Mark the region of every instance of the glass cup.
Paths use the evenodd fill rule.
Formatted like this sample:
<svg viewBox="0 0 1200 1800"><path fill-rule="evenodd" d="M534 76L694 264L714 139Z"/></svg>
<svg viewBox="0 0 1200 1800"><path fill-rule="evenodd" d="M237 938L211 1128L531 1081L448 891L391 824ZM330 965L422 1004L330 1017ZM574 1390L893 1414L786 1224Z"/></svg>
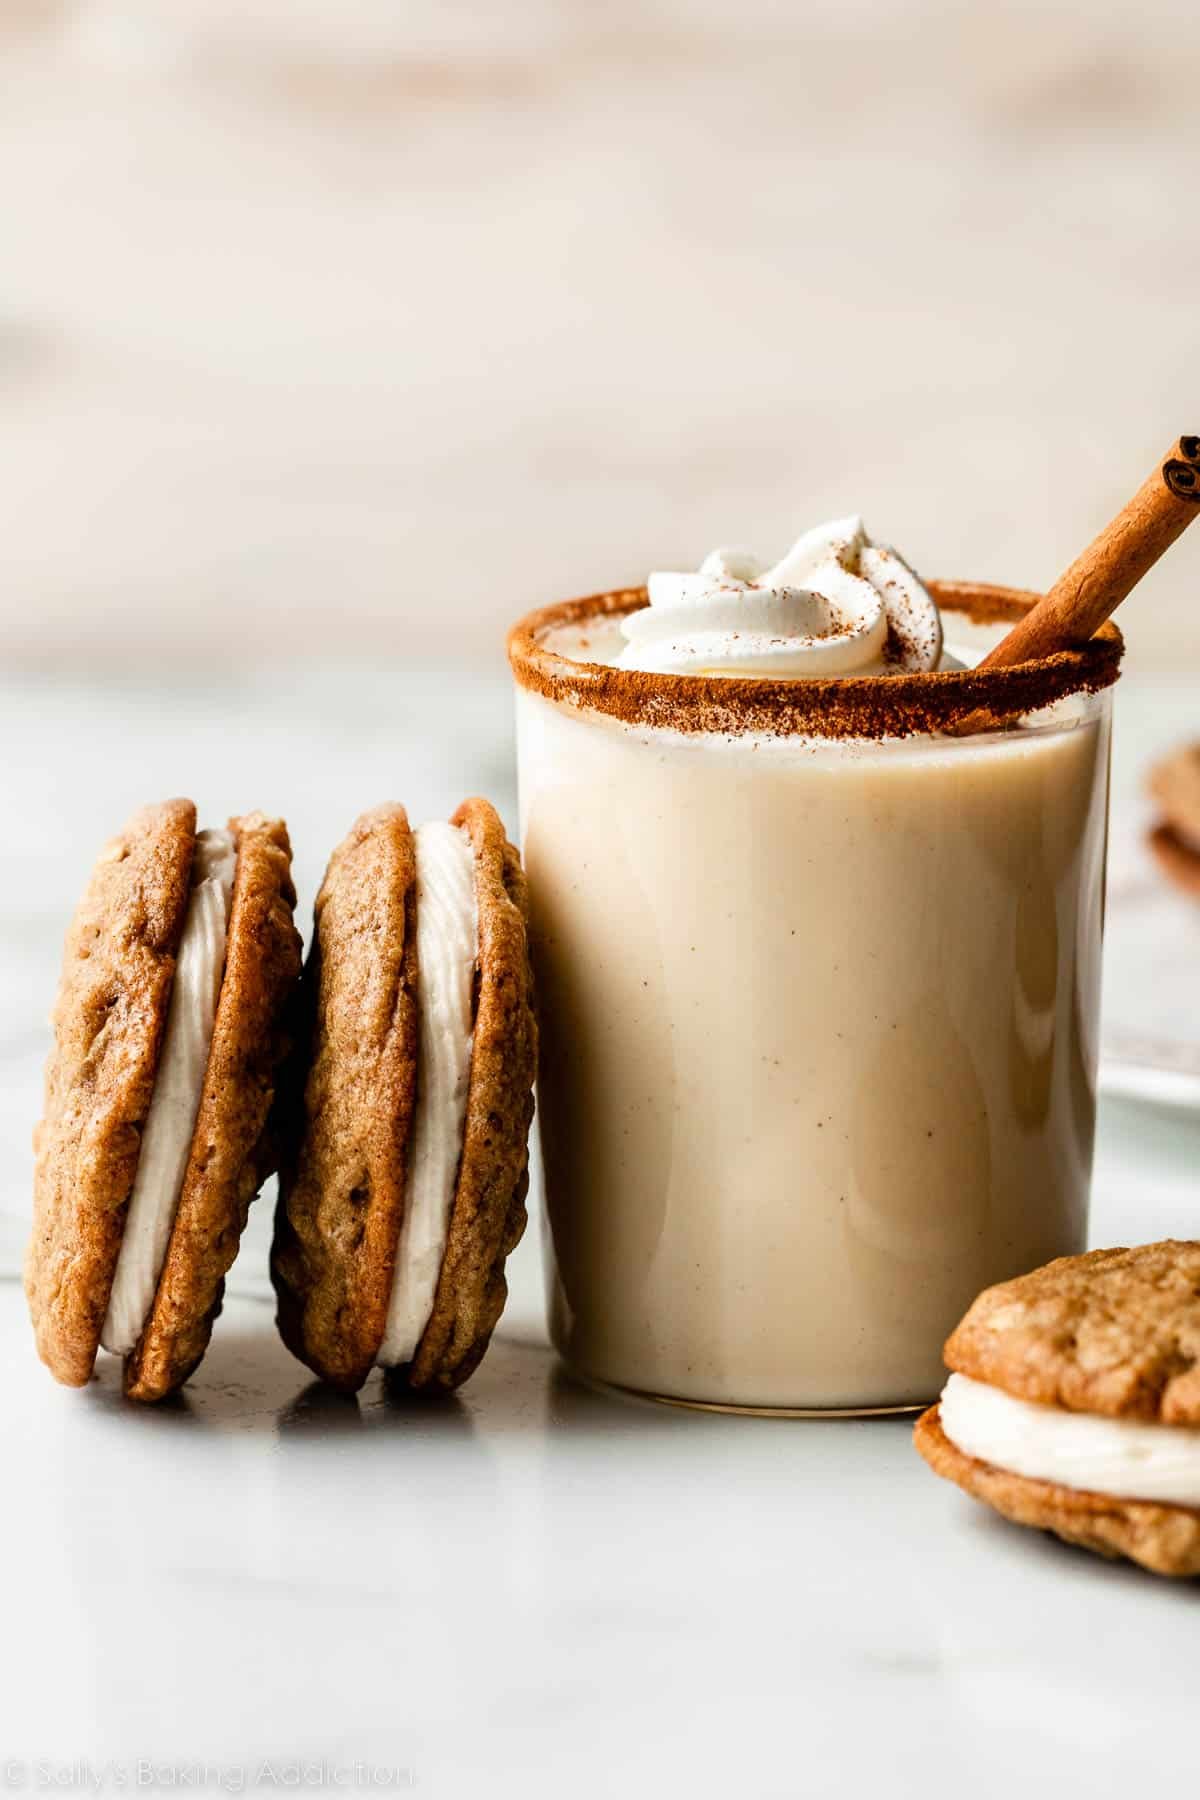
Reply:
<svg viewBox="0 0 1200 1800"><path fill-rule="evenodd" d="M980 1288L1085 1246L1093 1140L1111 696L1122 646L1112 626L1083 651L993 676L945 673L820 683L640 675L612 668L622 614L645 599L639 590L544 609L513 629L522 825L542 1030L537 1114L544 1168L551 1338L580 1376L672 1401L745 1410L870 1412L921 1406L942 1386L942 1341ZM1007 590L936 584L948 644L974 660L1034 598ZM983 684L1004 724L958 736L945 727Z"/></svg>

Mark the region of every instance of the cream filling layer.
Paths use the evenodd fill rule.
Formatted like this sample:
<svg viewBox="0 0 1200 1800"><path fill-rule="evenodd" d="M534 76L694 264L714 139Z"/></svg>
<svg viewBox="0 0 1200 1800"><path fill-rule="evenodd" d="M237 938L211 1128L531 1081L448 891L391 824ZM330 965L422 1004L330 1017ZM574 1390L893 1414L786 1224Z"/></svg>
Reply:
<svg viewBox="0 0 1200 1800"><path fill-rule="evenodd" d="M1027 1402L957 1373L951 1375L940 1400L940 1421L946 1437L963 1452L1016 1474L1077 1489L1128 1499L1200 1508L1200 1428L1103 1417Z"/></svg>
<svg viewBox="0 0 1200 1800"><path fill-rule="evenodd" d="M377 1361L384 1368L410 1362L432 1314L438 1279L446 1247L462 1149L472 1056L474 979L479 946L474 854L467 832L446 822L425 823L414 832L416 863L416 940L418 971L418 1055L417 1092L406 1183L405 1205L386 1326Z"/></svg>
<svg viewBox="0 0 1200 1800"><path fill-rule="evenodd" d="M205 1079L225 961L227 930L236 861L234 837L227 831L213 830L197 833L190 894L169 1003L167 1022L101 1339L104 1349L124 1356L134 1349L152 1309L181 1193Z"/></svg>

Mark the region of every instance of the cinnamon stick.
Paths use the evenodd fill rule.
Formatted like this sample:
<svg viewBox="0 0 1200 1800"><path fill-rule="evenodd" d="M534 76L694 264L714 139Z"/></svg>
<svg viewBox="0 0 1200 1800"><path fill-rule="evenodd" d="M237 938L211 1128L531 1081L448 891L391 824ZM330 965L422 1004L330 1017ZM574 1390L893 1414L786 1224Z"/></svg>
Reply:
<svg viewBox="0 0 1200 1800"><path fill-rule="evenodd" d="M1061 576L1052 588L978 665L982 670L1034 660L1085 643L1200 512L1200 435L1182 436L1131 500Z"/></svg>

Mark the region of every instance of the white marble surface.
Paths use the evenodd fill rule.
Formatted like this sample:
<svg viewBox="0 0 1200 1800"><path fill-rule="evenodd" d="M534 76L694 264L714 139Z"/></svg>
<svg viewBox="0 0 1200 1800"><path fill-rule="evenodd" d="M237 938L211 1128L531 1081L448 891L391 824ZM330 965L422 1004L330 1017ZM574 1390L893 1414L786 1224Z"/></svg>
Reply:
<svg viewBox="0 0 1200 1800"><path fill-rule="evenodd" d="M136 1789L141 1761L158 1765L139 1791L171 1792L202 1763L209 1793L277 1781L297 1758L344 1773L360 1763L384 1774L373 1790L453 1796L802 1795L1075 1793L1129 1794L1180 1780L1194 1760L1196 1594L1006 1526L931 1477L912 1451L905 1422L764 1422L703 1416L596 1396L565 1379L544 1342L535 1226L510 1264L514 1296L491 1354L456 1406L434 1412L395 1408L372 1386L357 1407L324 1394L276 1340L263 1287L267 1205L257 1208L211 1353L182 1401L151 1414L121 1404L110 1362L88 1392L59 1391L36 1363L14 1270L28 1204L28 1138L61 928L98 840L147 792L193 791L208 818L258 803L288 812L306 914L326 851L361 803L398 796L419 816L447 811L470 787L492 791L512 818L508 689L502 674L379 669L351 677L245 669L215 681L70 684L49 678L0 683L4 869L0 908L4 1016L0 1024L0 1433L6 1449L4 1611L0 1642L0 1785L81 1789L95 1772L113 1793ZM1097 1242L1196 1234L1197 1120L1109 1101L1102 1109L1093 1226ZM1186 684L1129 684L1117 707L1118 854L1136 858L1137 772L1150 745L1187 727Z"/></svg>

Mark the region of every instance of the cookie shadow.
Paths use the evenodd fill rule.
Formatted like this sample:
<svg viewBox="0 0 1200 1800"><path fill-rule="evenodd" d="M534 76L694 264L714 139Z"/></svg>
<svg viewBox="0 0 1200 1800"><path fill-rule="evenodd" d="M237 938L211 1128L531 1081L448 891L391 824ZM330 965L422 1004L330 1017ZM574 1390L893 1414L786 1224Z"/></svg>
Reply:
<svg viewBox="0 0 1200 1800"><path fill-rule="evenodd" d="M143 1429L217 1433L275 1433L280 1415L294 1408L312 1382L311 1373L290 1354L275 1330L268 1302L240 1297L217 1322L206 1354L182 1390L150 1405L126 1399L122 1385L123 1364L119 1358L101 1353L89 1391L91 1405L141 1423Z"/></svg>
<svg viewBox="0 0 1200 1800"><path fill-rule="evenodd" d="M218 1321L208 1353L183 1390L153 1406L140 1405L123 1397L119 1359L102 1355L90 1392L91 1402L103 1410L142 1420L145 1429L221 1434L256 1433L290 1441L357 1436L367 1429L420 1445L475 1445L519 1436L594 1440L637 1433L648 1439L754 1431L757 1422L675 1406L587 1382L574 1375L543 1339L498 1334L472 1378L455 1393L414 1394L396 1379L375 1372L357 1395L348 1395L318 1379L289 1352L275 1329L269 1301L239 1297Z"/></svg>
<svg viewBox="0 0 1200 1800"><path fill-rule="evenodd" d="M322 1435L327 1436L357 1435L362 1432L365 1424L357 1395L348 1394L318 1379L312 1380L287 1404L275 1416L275 1425L281 1437Z"/></svg>
<svg viewBox="0 0 1200 1800"><path fill-rule="evenodd" d="M1103 1555L1085 1546L1059 1538L1051 1530L1021 1525L998 1514L974 1500L968 1517L972 1531L978 1535L981 1549L1020 1557L1024 1570L1036 1564L1056 1581L1101 1579L1109 1588L1121 1583L1132 1591L1157 1593L1168 1604L1196 1606L1200 1599L1200 1581L1186 1578L1168 1578L1125 1557Z"/></svg>

